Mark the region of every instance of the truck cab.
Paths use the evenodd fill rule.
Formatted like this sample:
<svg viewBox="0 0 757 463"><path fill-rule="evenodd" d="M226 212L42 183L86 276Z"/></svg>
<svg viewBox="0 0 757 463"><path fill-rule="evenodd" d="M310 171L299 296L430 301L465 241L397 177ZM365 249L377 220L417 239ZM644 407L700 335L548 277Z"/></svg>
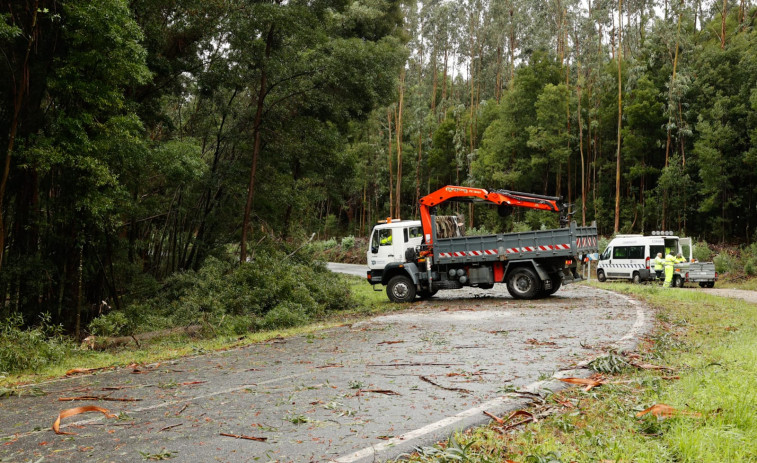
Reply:
<svg viewBox="0 0 757 463"><path fill-rule="evenodd" d="M405 251L409 248L414 248L421 245L423 238L422 226L420 221L415 221L392 219L387 219L387 221L374 227L370 240L370 245L366 255L370 278L380 284L383 270L388 264L395 262L405 262Z"/></svg>

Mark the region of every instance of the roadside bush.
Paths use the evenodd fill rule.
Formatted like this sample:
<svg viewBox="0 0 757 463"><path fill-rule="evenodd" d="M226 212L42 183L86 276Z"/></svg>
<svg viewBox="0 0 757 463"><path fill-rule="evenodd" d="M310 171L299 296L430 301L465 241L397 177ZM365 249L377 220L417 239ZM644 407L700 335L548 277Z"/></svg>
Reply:
<svg viewBox="0 0 757 463"><path fill-rule="evenodd" d="M310 319L305 308L302 304L290 301L286 301L278 304L265 315L258 325L262 329L289 328L307 323Z"/></svg>
<svg viewBox="0 0 757 463"><path fill-rule="evenodd" d="M329 238L331 239L320 242L323 250L326 250L331 249L337 246L337 242L335 238Z"/></svg>
<svg viewBox="0 0 757 463"><path fill-rule="evenodd" d="M349 235L351 236L343 237L341 241L341 245L344 250L348 250L353 248L355 244L355 237L351 235Z"/></svg>
<svg viewBox="0 0 757 463"><path fill-rule="evenodd" d="M711 261L713 252L705 241L701 241L694 244L693 257L698 261L703 262L707 262Z"/></svg>
<svg viewBox="0 0 757 463"><path fill-rule="evenodd" d="M728 273L734 271L736 262L733 257L726 253L721 253L714 257L713 261L715 264L716 270L719 274Z"/></svg>
<svg viewBox="0 0 757 463"><path fill-rule="evenodd" d="M527 232L532 230L530 226L527 223L523 222L519 222L515 221L512 225L512 233L518 233Z"/></svg>
<svg viewBox="0 0 757 463"><path fill-rule="evenodd" d="M489 235L494 234L489 230L487 229L485 225L482 224L482 225L477 228L475 227L470 228L466 230L465 235L468 236L476 236Z"/></svg>
<svg viewBox="0 0 757 463"><path fill-rule="evenodd" d="M11 373L25 371L33 371L47 364L56 362L65 357L73 348L73 344L64 337L62 327L51 324L49 314L42 315L39 325L31 328L23 329L24 324L23 317L19 314L15 314L0 322L0 372Z"/></svg>
<svg viewBox="0 0 757 463"><path fill-rule="evenodd" d="M115 311L97 317L90 322L88 326L88 331L92 334L99 336L123 336L131 334L133 329L129 320L124 312Z"/></svg>
<svg viewBox="0 0 757 463"><path fill-rule="evenodd" d="M757 261L753 258L749 259L747 259L744 266L744 271L745 275L749 276L753 276L757 275Z"/></svg>
<svg viewBox="0 0 757 463"><path fill-rule="evenodd" d="M328 312L354 307L354 303L347 287L343 285L338 276L327 270L323 264L315 262L308 248L295 252L272 245L264 249L258 249L251 261L240 265L210 257L198 271L186 271L169 277L156 297L129 306L125 312L126 318L134 324L134 332L140 332L196 324L209 324L225 332L240 334L249 329L268 329L299 325ZM121 317L112 313L90 325L91 329L103 333L127 329Z"/></svg>

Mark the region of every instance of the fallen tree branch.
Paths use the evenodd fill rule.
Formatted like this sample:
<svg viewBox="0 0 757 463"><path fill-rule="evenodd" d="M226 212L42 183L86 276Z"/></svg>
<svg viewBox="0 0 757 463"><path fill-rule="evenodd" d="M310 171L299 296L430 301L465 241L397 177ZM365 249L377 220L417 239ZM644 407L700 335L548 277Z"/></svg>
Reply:
<svg viewBox="0 0 757 463"><path fill-rule="evenodd" d="M455 391L468 394L472 392L471 391L467 389L454 387L447 387L439 384L420 374L419 378L424 381L435 386L445 390L451 391Z"/></svg>

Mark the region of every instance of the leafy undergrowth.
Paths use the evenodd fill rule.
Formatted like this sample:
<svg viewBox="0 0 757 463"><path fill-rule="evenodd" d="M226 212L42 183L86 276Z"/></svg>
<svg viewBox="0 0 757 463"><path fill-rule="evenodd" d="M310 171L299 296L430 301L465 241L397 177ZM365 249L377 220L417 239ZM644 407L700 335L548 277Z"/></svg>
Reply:
<svg viewBox="0 0 757 463"><path fill-rule="evenodd" d="M366 254L368 246L368 238L360 237L347 236L338 241L334 238L327 240L314 242L309 247L310 251L319 259L329 262L335 262L353 264L366 264Z"/></svg>
<svg viewBox="0 0 757 463"><path fill-rule="evenodd" d="M372 315L402 309L400 305L390 303L383 292L375 292L363 278L344 275L334 275L335 283L350 295L351 305L341 310L322 313L297 326L266 329L254 332L236 333L232 325L217 324L192 335L179 333L142 342L138 347L133 345L97 351L75 344L60 334L50 335L51 327L43 325L38 328L24 330L17 326L5 325L0 333L0 357L0 387L33 382L64 375L67 371L77 368L96 369L149 363L243 346L276 338L302 335L356 321ZM222 317L224 321L231 317Z"/></svg>
<svg viewBox="0 0 757 463"><path fill-rule="evenodd" d="M595 363L596 374L592 379L602 384L589 390L575 388L548 395L527 411L538 420L512 428L515 419L454 435L448 442L422 449L411 457L410 461L529 462L742 462L757 461L757 352L757 306L700 292L668 290L647 285L610 284L601 287L625 293L646 302L657 309L657 328L639 345L639 353L608 353L609 360ZM661 405L650 412L639 416L652 405Z"/></svg>

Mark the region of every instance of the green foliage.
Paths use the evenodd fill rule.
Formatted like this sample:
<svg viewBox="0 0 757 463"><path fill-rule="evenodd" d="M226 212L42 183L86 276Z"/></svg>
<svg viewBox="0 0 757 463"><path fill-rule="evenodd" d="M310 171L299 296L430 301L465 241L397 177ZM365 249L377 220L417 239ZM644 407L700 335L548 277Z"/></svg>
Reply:
<svg viewBox="0 0 757 463"><path fill-rule="evenodd" d="M343 237L341 241L341 245L344 250L349 250L353 248L355 244L355 237L351 235L349 236Z"/></svg>
<svg viewBox="0 0 757 463"><path fill-rule="evenodd" d="M727 253L720 253L714 257L713 261L716 267L716 271L720 274L733 272L736 268L736 259Z"/></svg>
<svg viewBox="0 0 757 463"><path fill-rule="evenodd" d="M63 335L62 326L51 324L51 318L48 314L41 315L38 326L25 328L24 320L20 314L13 314L0 323L0 372L11 373L26 371L33 371L43 366L54 363L62 359L73 347Z"/></svg>
<svg viewBox="0 0 757 463"><path fill-rule="evenodd" d="M297 326L324 315L328 312L353 308L355 305L348 288L344 287L337 276L310 258L311 254L300 251L288 257L292 251L272 245L258 250L250 262L238 266L229 260L209 258L199 270L176 273L166 280L158 295L127 307L124 315L109 314L94 320L90 327L103 333L109 330L124 333L130 331L139 332L169 327L211 323L237 335L249 329L271 329ZM129 320L127 324L120 323Z"/></svg>
<svg viewBox="0 0 757 463"><path fill-rule="evenodd" d="M119 311L115 311L110 313L102 315L92 320L88 326L88 330L91 334L99 336L122 336L131 334L133 327L127 315Z"/></svg>
<svg viewBox="0 0 757 463"><path fill-rule="evenodd" d="M703 241L699 241L694 244L693 258L701 262L707 262L711 261L713 253L709 246L707 242Z"/></svg>

